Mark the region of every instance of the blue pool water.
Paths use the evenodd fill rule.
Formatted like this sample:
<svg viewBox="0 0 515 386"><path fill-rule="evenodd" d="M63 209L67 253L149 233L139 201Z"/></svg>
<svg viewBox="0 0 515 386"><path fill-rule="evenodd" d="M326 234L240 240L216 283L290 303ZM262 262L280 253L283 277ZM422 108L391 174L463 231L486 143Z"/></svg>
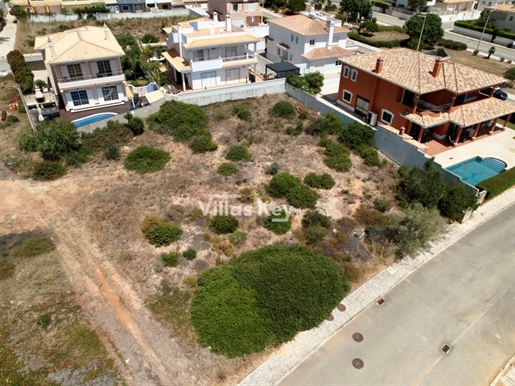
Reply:
<svg viewBox="0 0 515 386"><path fill-rule="evenodd" d="M79 127L92 123L109 118L110 118L117 115L116 113L100 113L83 118L75 120L72 122L75 126Z"/></svg>
<svg viewBox="0 0 515 386"><path fill-rule="evenodd" d="M479 183L504 171L507 166L505 162L496 158L489 158L475 157L470 159L448 167L447 170L459 176L464 181L470 185L475 186Z"/></svg>

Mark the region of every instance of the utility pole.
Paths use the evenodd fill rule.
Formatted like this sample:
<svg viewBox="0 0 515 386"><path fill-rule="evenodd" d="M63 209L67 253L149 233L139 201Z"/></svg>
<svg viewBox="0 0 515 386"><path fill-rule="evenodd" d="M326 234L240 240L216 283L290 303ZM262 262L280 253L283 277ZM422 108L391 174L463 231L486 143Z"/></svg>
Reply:
<svg viewBox="0 0 515 386"><path fill-rule="evenodd" d="M486 28L487 27L490 16L493 10L494 9L490 9L488 14L487 19L484 26L480 39L478 42L478 44L476 50L479 50Z"/></svg>
<svg viewBox="0 0 515 386"><path fill-rule="evenodd" d="M419 51L419 46L420 48L421 41L423 34L424 29L427 16L428 15L422 15L418 14L415 16L423 17L424 19L421 31L419 38L419 40L417 46L417 51Z"/></svg>

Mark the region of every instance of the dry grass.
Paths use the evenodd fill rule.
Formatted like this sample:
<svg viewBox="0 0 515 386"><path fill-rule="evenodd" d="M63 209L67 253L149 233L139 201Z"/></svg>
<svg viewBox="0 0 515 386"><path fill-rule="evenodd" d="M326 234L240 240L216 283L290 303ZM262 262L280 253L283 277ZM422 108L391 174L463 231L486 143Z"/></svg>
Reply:
<svg viewBox="0 0 515 386"><path fill-rule="evenodd" d="M77 28L85 25L102 26L105 21L89 20L80 20L71 22L60 22L38 23L23 21L18 22L15 46L16 49L23 53L33 53L33 39L38 36L59 32L59 26L65 26L71 28ZM129 33L134 37L139 38L148 33L158 36L164 44L165 37L162 31L162 27L168 27L186 18L169 17L164 18L142 19L123 19L107 21L106 23L115 36L124 33Z"/></svg>
<svg viewBox="0 0 515 386"><path fill-rule="evenodd" d="M385 31L383 32L376 32L369 36L365 36L366 38L371 40L374 41L387 41L400 40L404 40L409 38L409 35L395 31Z"/></svg>

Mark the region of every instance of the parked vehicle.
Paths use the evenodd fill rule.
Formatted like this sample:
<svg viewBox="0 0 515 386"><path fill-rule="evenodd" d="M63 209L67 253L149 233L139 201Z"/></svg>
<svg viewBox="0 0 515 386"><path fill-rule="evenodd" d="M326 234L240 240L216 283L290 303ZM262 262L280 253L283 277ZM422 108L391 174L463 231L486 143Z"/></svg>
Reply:
<svg viewBox="0 0 515 386"><path fill-rule="evenodd" d="M509 48L515 48L515 41L513 41L506 46Z"/></svg>
<svg viewBox="0 0 515 386"><path fill-rule="evenodd" d="M495 91L494 92L493 97L504 101L508 99L508 95L506 92L502 91L500 87L495 87ZM484 94L490 95L492 89L491 87L480 91Z"/></svg>

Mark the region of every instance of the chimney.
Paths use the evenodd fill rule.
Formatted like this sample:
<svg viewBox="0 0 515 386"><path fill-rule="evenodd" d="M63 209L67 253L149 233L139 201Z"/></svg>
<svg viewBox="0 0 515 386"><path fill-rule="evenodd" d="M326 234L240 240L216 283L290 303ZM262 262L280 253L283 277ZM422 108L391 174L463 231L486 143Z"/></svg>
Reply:
<svg viewBox="0 0 515 386"><path fill-rule="evenodd" d="M218 14L215 10L215 12L213 12L213 20L214 22L218 22L219 21L218 18Z"/></svg>
<svg viewBox="0 0 515 386"><path fill-rule="evenodd" d="M52 58L53 57L56 55L55 49L53 43L50 38L49 36L48 39L48 46L50 50L50 54Z"/></svg>
<svg viewBox="0 0 515 386"><path fill-rule="evenodd" d="M232 32L232 25L231 21L230 16L231 15L227 14L225 19L226 25L226 32Z"/></svg>
<svg viewBox="0 0 515 386"><path fill-rule="evenodd" d="M432 73L432 76L436 78L439 76L441 70L443 65L442 60L440 57L438 57L435 62Z"/></svg>
<svg viewBox="0 0 515 386"><path fill-rule="evenodd" d="M103 25L103 26L105 38L105 40L109 40L109 30L105 22Z"/></svg>
<svg viewBox="0 0 515 386"><path fill-rule="evenodd" d="M380 74L381 74L383 68L384 60L383 58L379 57L376 62L375 73Z"/></svg>
<svg viewBox="0 0 515 386"><path fill-rule="evenodd" d="M326 23L326 30L328 33L328 37L327 46L328 48L333 45L334 27L334 22L330 20L329 19Z"/></svg>

